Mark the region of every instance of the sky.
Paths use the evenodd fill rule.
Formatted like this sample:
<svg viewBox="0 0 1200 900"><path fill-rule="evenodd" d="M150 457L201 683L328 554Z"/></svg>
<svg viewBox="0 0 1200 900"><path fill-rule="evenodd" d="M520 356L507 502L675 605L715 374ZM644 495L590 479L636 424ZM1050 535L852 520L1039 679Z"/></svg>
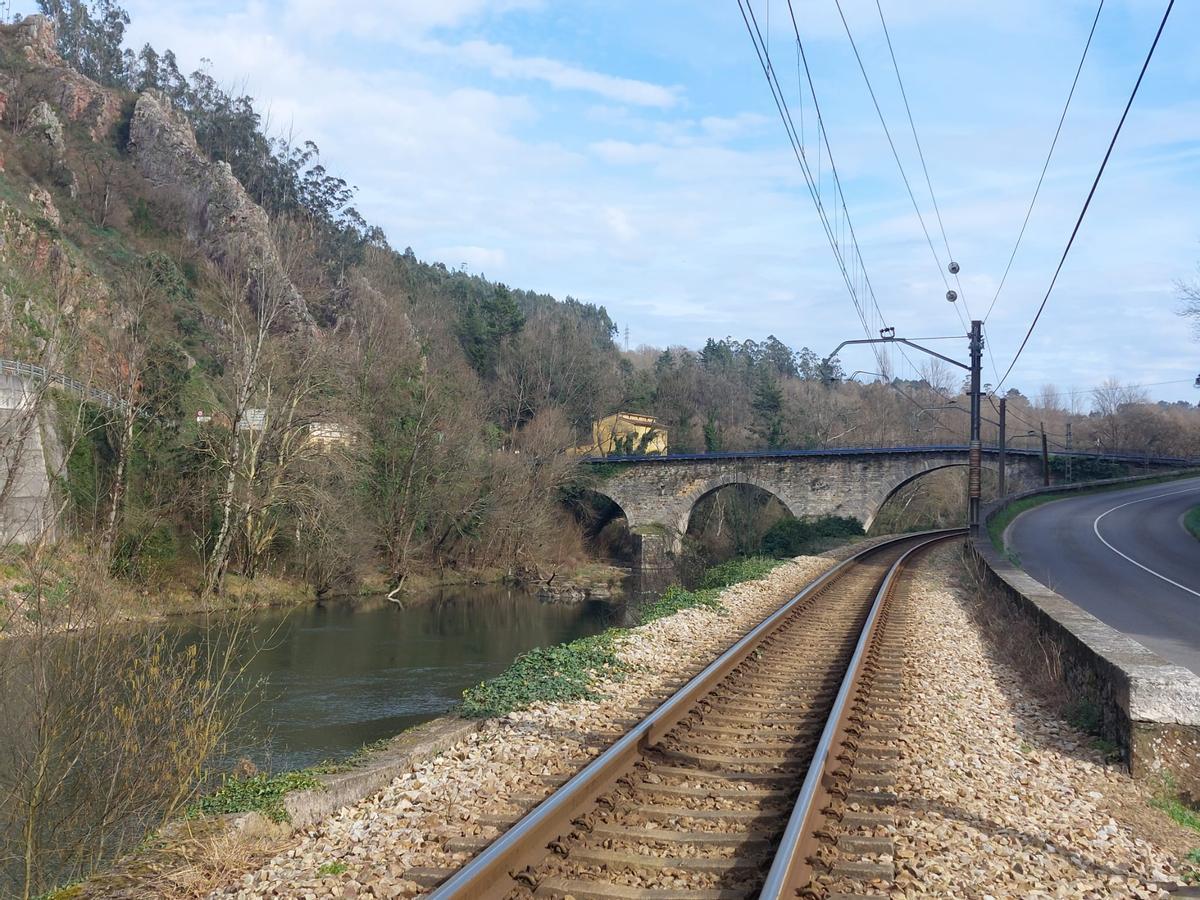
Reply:
<svg viewBox="0 0 1200 900"><path fill-rule="evenodd" d="M520 287L603 304L632 344L701 346L707 337L777 338L825 354L843 340L864 335L768 89L736 0L368 0L334 4L314 0L128 0L130 44L174 49L185 72L206 64L220 83L251 93L274 130L317 142L327 168L359 187L359 211L383 228L394 247ZM1178 313L1178 281L1200 278L1200 4L1177 3L1095 198L1043 316L1006 387L1087 390L1109 377L1150 387L1153 399L1196 401L1200 346ZM1096 12L1096 0L881 0L964 296L955 304L980 318L995 295ZM792 0L864 265L886 323L909 336L964 335L860 74L833 0ZM1061 138L1014 266L988 320L984 381L994 383L1008 365L1044 293L1161 19L1166 0L1107 0ZM873 0L841 1L943 267L947 261ZM795 40L786 1L753 0L784 90L798 93ZM875 369L867 348L850 348L842 357L845 370ZM966 337L934 346L965 358ZM897 376L915 374L898 359Z"/></svg>

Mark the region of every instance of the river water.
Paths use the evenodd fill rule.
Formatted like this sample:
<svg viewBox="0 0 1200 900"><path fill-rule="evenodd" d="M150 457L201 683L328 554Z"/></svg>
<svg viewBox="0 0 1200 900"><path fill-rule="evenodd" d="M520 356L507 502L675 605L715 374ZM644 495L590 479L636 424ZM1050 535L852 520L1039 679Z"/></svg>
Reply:
<svg viewBox="0 0 1200 900"><path fill-rule="evenodd" d="M321 761L344 759L362 746L448 712L460 701L463 690L503 671L523 651L600 632L623 617L622 604L594 601L571 604L541 602L527 590L506 585L449 587L435 595L408 600L401 607L382 599L266 610L255 614L256 645L246 674L256 687L255 700L225 756L228 763L247 757L261 769L280 771L305 767ZM194 636L202 636L197 622Z"/></svg>

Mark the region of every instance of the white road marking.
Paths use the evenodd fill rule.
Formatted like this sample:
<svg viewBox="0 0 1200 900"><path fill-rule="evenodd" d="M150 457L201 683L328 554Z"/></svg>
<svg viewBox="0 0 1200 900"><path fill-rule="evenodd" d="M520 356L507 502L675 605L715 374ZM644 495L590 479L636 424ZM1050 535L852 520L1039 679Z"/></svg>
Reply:
<svg viewBox="0 0 1200 900"><path fill-rule="evenodd" d="M1099 521L1110 513L1131 505L1168 496L1200 490L1193 487L1168 492L1120 504L1105 511L1094 520L1093 529L1096 535L1102 543L1112 551L1134 565L1154 576L1174 586L1195 596L1200 597L1200 592L1185 586L1159 573L1126 554L1115 547L1104 538L1099 529Z"/></svg>

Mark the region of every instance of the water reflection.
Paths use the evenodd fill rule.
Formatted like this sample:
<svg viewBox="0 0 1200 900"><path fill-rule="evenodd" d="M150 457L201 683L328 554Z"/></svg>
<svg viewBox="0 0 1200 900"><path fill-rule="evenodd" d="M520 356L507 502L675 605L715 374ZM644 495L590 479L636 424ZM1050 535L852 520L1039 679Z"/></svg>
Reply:
<svg viewBox="0 0 1200 900"><path fill-rule="evenodd" d="M262 682L260 693L229 750L229 760L247 756L261 768L276 770L299 768L326 759L342 759L367 742L386 737L447 712L459 702L463 689L502 672L517 655L535 646L545 646L593 634L624 619L623 605L594 601L577 604L545 604L523 589L488 585L447 589L435 596L410 601L402 608L383 600L263 611L255 616L256 632L264 644L248 667L249 679Z"/></svg>

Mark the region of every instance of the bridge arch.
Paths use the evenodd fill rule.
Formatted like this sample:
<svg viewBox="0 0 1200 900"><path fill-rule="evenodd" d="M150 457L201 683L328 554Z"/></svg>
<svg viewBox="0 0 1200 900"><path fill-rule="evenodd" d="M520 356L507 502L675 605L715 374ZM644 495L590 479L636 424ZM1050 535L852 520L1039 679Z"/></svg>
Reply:
<svg viewBox="0 0 1200 900"><path fill-rule="evenodd" d="M752 476L740 472L725 474L710 478L690 490L681 498L683 502L676 525L680 534L686 534L691 524L691 519L699 503L717 491L730 486L741 485L754 488L776 499L795 517L799 516L794 503L789 501L788 493L785 489L767 479Z"/></svg>
<svg viewBox="0 0 1200 900"><path fill-rule="evenodd" d="M636 563L637 547L630 515L623 504L609 492L597 487L586 487L567 506L583 533L583 538L590 551L600 557L621 565ZM623 527L613 525L623 521Z"/></svg>
<svg viewBox="0 0 1200 900"><path fill-rule="evenodd" d="M944 462L909 474L884 492L868 513L863 522L864 532L869 530L887 502L908 485L935 472L942 471L953 468L968 469L968 462ZM984 462L981 469L992 472L998 479L998 467Z"/></svg>

